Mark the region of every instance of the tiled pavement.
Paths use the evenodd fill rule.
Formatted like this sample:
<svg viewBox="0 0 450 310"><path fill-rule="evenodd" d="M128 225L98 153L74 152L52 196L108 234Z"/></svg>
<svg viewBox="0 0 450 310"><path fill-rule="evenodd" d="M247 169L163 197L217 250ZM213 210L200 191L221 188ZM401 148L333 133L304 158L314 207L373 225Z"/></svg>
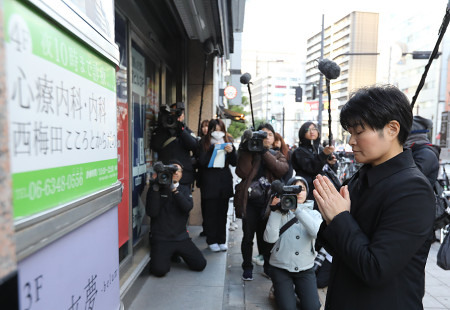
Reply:
<svg viewBox="0 0 450 310"><path fill-rule="evenodd" d="M146 278L140 292L127 310L161 309L166 310L180 309L213 310L246 310L263 309L272 310L276 308L272 300L267 297L271 284L270 280L262 276L262 266L254 266L254 280L245 282L241 278L242 273L240 244L242 236L241 221L237 220L238 229L229 232L228 238L229 252L212 253L208 250L205 239L199 236L202 227L197 226L189 227L191 237L204 254L208 262L206 269L201 272L189 271L183 263L174 263L172 269L163 279L148 275L148 268L141 276ZM426 293L424 299L424 310L450 309L450 271L444 271L436 265L436 255L440 244L436 242L432 246L426 268ZM319 295L322 305L324 304L326 290L319 290Z"/></svg>

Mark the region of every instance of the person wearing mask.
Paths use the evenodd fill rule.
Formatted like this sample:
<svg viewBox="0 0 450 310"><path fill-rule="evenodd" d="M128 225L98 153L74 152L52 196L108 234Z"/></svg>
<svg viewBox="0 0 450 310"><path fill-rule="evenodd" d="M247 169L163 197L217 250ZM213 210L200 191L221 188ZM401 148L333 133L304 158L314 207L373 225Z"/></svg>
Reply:
<svg viewBox="0 0 450 310"><path fill-rule="evenodd" d="M201 177L201 197L204 209L204 216L203 220L206 237L206 241L210 250L214 252L225 251L228 249L226 242L226 232L227 214L229 203L229 198L233 196L233 177L229 166L236 166L236 151L233 145L228 138L225 125L221 119L211 119L209 123L207 134L201 139L198 152L199 156L199 162Z"/></svg>
<svg viewBox="0 0 450 310"><path fill-rule="evenodd" d="M181 162L184 168L183 172L183 176L179 183L183 186L187 186L191 191L194 181L194 169L192 156L197 147L197 140L195 136L189 128L184 123L185 112L184 103L179 102L165 108L161 107L160 113L158 117L158 124L156 129L152 134L150 144L151 149L158 153L158 160L162 161L165 165L169 161L167 160L176 159Z"/></svg>
<svg viewBox="0 0 450 310"><path fill-rule="evenodd" d="M338 169L335 166L337 160L334 154L334 146L328 146L324 148L320 145L320 135L317 127L312 121L307 121L299 128L299 145L295 150L292 157L292 164L297 176L301 176L306 179L308 183L309 191L307 198L309 200L314 200L312 182L316 175L322 173L324 166L328 164L333 169Z"/></svg>
<svg viewBox="0 0 450 310"><path fill-rule="evenodd" d="M271 251L270 260L270 268L273 291L278 309L283 310L296 309L296 295L299 297L301 310L319 310L321 306L316 285L316 277L313 267L316 254L314 245L318 230L323 220L319 211L313 210L314 202L306 199L308 188L307 182L304 178L298 176L290 178L286 185L297 185L303 188L297 195L297 204L294 209L286 210L280 206L280 198L274 197L271 203L271 211L264 234L264 240L270 243L275 243Z"/></svg>
<svg viewBox="0 0 450 310"><path fill-rule="evenodd" d="M264 272L269 276L268 258L270 254L270 245L263 240L263 236L267 220L265 213L268 202L267 190L267 186L276 179L280 179L287 173L289 166L286 159L281 152L272 150L275 132L273 128L269 123L259 125L258 130L264 131L268 136L262 140L263 146L261 150L255 151L250 151L248 147L248 140L244 139L240 144L236 169L236 173L242 180L236 187L234 202L237 217L242 218L243 228L243 236L241 244L241 249L243 260L242 266L243 270L242 279L245 281L253 280L253 266L252 262L253 240L256 232L257 238L260 238L263 249L259 249L262 253L264 257ZM260 195L253 195L253 193L260 193ZM249 195L249 188L252 193Z"/></svg>
<svg viewBox="0 0 450 310"><path fill-rule="evenodd" d="M288 144L287 146L283 138L279 133L275 133L274 141L274 145L273 149L277 151L279 151L284 155L287 160L289 164L289 169L285 176L283 176L282 180L285 184L292 178L293 174L293 168L291 159L292 155L292 153L289 149Z"/></svg>
<svg viewBox="0 0 450 310"><path fill-rule="evenodd" d="M318 239L333 256L325 309L368 310L376 309L395 310L401 309L416 310L423 309L422 301L425 291L425 266L431 244L427 240L432 230L435 213L432 207L435 200L430 183L414 162L411 150L402 148L410 131L413 118L411 106L407 97L396 87L388 85L362 88L352 94L349 100L342 108L340 114L340 125L351 134L349 141L356 161L364 164L338 192L328 178L318 175L314 181L314 196L324 220L318 234Z"/></svg>
<svg viewBox="0 0 450 310"><path fill-rule="evenodd" d="M146 208L146 214L150 217L151 223L150 242L151 246L150 273L158 277L162 277L170 271L172 257L181 257L192 271L202 271L206 266L206 260L201 252L192 241L187 230L186 224L188 220L189 214L193 207L192 195L189 188L181 186L179 182L182 178L183 172L183 165L177 160L168 160L167 164L175 166L177 170L172 174L172 184L162 185L156 179L156 174L151 182L150 187L147 193Z"/></svg>

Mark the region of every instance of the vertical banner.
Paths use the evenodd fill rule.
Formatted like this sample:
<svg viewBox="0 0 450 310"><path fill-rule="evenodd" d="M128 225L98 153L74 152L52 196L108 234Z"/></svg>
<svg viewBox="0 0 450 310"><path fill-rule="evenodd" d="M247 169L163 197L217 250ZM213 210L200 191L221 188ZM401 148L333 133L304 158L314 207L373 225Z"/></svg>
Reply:
<svg viewBox="0 0 450 310"><path fill-rule="evenodd" d="M85 309L108 310L118 310L120 306L119 267L117 236L117 208L115 207L53 243L21 261L18 266L19 310L43 310L58 309L77 310Z"/></svg>
<svg viewBox="0 0 450 310"><path fill-rule="evenodd" d="M117 106L117 142L118 164L118 179L122 184L122 200L119 204L118 209L118 218L119 248L129 240L129 182L130 178L129 173L129 117L127 91L128 54L126 46L127 42L127 29L125 20L120 15L116 15L115 21L116 25L116 44L118 45L120 54L120 62L116 72Z"/></svg>
<svg viewBox="0 0 450 310"><path fill-rule="evenodd" d="M6 79L8 93L9 131L14 213L14 218L26 217L84 196L114 184L117 180L116 80L114 65L102 58L98 54L36 11L19 1L4 0L5 25Z"/></svg>

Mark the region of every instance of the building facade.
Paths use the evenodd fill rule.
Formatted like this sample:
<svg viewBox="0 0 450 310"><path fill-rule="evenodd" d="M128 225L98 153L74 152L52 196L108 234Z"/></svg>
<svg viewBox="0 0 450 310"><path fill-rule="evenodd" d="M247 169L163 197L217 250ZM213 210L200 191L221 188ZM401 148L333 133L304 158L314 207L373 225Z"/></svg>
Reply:
<svg viewBox="0 0 450 310"><path fill-rule="evenodd" d="M322 39L322 31L318 32L307 40L306 84L311 85L319 85L319 80L322 76L317 67L318 62L321 58L321 50L323 54L323 58L335 61L340 67L341 71L340 76L336 79L331 81L331 98L338 106L335 111L348 100L350 92L362 86L375 84L376 80L377 66L377 55L372 55L378 53L378 29L379 13L361 12L355 11L336 21L332 22L330 26L324 27L323 42ZM323 112L322 133L323 139L328 131L328 114ZM335 120L332 124L334 133L336 139L342 139L342 132L338 123ZM324 81L322 92L322 96L324 104L328 102L327 94ZM308 101L312 96L312 88L306 88L305 94ZM338 113L331 118L337 120Z"/></svg>
<svg viewBox="0 0 450 310"><path fill-rule="evenodd" d="M190 1L172 0L152 1L6 0L0 6L3 25L0 52L0 73L4 91L0 95L2 142L1 170L2 214L0 244L1 254L0 291L8 309L89 309L95 303L95 309L122 309L130 303L139 287L139 276L149 261L149 219L145 214L146 193L154 162L158 160L157 154L150 149L150 138L162 106L183 101L186 107L186 123L196 134L200 118L210 119L217 113L229 60L234 45L233 30L242 27L244 1ZM190 225L201 224L199 195L197 190L194 194L195 207L191 214Z"/></svg>

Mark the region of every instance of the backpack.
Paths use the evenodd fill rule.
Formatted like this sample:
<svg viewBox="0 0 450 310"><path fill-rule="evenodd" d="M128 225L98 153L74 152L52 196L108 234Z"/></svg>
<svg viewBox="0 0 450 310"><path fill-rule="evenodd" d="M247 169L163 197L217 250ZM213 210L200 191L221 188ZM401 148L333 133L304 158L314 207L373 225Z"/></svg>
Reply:
<svg viewBox="0 0 450 310"><path fill-rule="evenodd" d="M434 192L436 201L435 206L435 218L433 228L434 230L443 229L446 225L450 223L450 206L449 202L443 193L444 189L439 181L437 181L433 187Z"/></svg>
<svg viewBox="0 0 450 310"><path fill-rule="evenodd" d="M444 188L440 181L436 180L433 186L433 190L435 198L435 219L433 225L433 229L436 230L440 229L444 227L450 223L450 206L449 202L445 196L443 192L444 192ZM438 145L431 144L430 142L426 144L412 144L411 148L413 152L422 148L426 147L432 150L435 154L438 160L439 160L441 149ZM444 166L444 175L446 175Z"/></svg>

